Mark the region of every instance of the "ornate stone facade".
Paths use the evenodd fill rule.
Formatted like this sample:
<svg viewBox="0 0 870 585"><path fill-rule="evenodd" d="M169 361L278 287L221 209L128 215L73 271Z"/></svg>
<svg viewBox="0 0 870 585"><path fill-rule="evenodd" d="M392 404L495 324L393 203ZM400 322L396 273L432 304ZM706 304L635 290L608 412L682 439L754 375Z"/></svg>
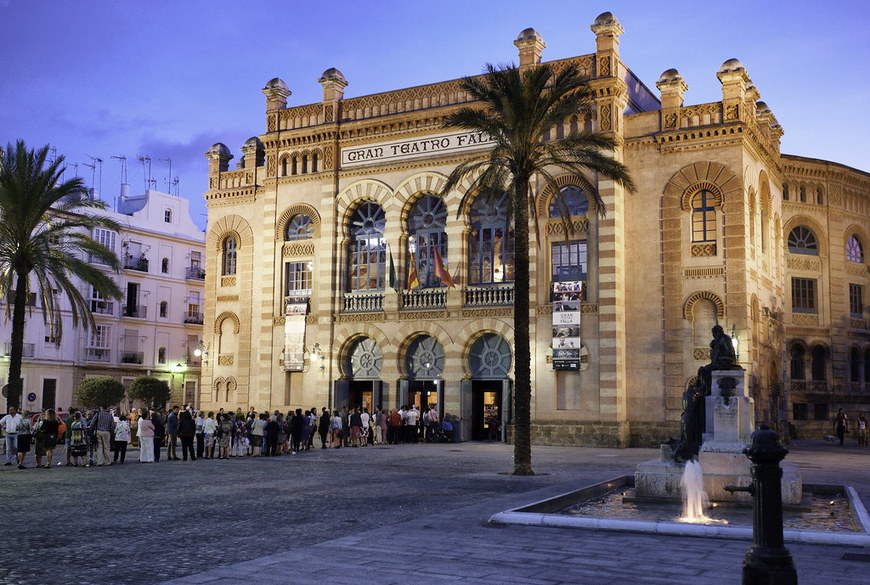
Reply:
<svg viewBox="0 0 870 585"><path fill-rule="evenodd" d="M787 340L800 337L809 352L815 342L829 349L827 383L844 387L848 352L870 348L863 315L849 317L849 283L865 286L864 262L844 262L849 234L867 244L868 175L824 161L779 155L781 129L740 63L729 59L716 74L722 86L722 101L684 106L685 81L671 68L659 79L660 100L619 59L620 23L607 12L594 22L595 51L554 64L575 63L587 72L597 103L596 119L567 120L549 136L551 140L583 128L610 133L639 190L633 194L594 176L556 175L557 186L601 194L605 209L582 207L565 222L549 212L556 195L536 180L538 243L531 251L533 430L537 443L650 445L677 434L683 389L707 358L711 327L718 322L735 334L761 420L784 425L793 414L789 386ZM240 170L228 169L229 150L219 143L209 150L206 343L219 358L204 366L201 403L207 407L281 409L352 405L394 407L408 402L427 403L461 419L462 438L479 438L484 415L495 413L510 428L513 292L507 261L494 268L479 258L482 227L470 204L459 208L467 184L439 199L442 184L452 168L485 152L485 137L444 133L444 117L470 100L455 80L344 100L347 82L334 68L322 75L323 103L287 106L288 87L277 77L267 84L266 133L246 142ZM585 279L581 309L582 367L575 371L553 371L551 292L558 266ZM437 246L456 287L406 290L412 270L431 280L433 256L418 265L418 246ZM307 312L302 335L305 367L289 372L288 339L301 335L288 307L301 304ZM530 28L517 39L522 67L535 66L545 45ZM789 252L790 233L799 225L814 231L814 254ZM560 246L583 251L574 267L556 262ZM786 184L805 197L784 201ZM823 225L837 226L846 237L827 235ZM480 281L482 266L490 266L489 280ZM420 235L435 217L440 227ZM390 283L390 265L395 267L397 283Z"/></svg>

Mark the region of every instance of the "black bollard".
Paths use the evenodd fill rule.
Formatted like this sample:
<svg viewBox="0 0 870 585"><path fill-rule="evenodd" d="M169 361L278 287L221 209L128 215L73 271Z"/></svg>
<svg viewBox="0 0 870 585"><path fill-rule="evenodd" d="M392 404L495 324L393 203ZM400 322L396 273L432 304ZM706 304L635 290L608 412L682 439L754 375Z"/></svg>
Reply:
<svg viewBox="0 0 870 585"><path fill-rule="evenodd" d="M742 580L743 585L797 585L797 575L792 557L784 545L781 485L782 471L779 464L789 451L780 444L778 434L763 423L751 436L750 443L743 451L751 461L752 485L747 487L727 486L728 491L747 491L753 495L753 544L747 552L744 560Z"/></svg>

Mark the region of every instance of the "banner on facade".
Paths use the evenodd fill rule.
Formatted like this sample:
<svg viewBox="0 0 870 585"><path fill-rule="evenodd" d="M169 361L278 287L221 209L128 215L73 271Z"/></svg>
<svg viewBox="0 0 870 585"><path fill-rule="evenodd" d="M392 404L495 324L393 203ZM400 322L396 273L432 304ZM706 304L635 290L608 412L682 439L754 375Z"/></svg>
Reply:
<svg viewBox="0 0 870 585"><path fill-rule="evenodd" d="M579 370L581 341L580 335L581 315L582 281L554 283L553 297L552 326L553 370Z"/></svg>
<svg viewBox="0 0 870 585"><path fill-rule="evenodd" d="M306 322L306 317L308 304L306 299L304 303L288 303L286 307L285 320L284 365L284 371L292 371L299 372L303 371L304 361L304 345Z"/></svg>

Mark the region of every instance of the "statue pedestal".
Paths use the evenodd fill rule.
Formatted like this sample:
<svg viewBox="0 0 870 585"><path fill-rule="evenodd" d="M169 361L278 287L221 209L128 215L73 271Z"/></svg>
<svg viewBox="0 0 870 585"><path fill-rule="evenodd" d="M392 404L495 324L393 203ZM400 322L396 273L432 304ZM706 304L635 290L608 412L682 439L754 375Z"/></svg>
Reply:
<svg viewBox="0 0 870 585"><path fill-rule="evenodd" d="M704 488L711 501L751 501L751 495L745 492L729 493L723 489L728 485L746 486L751 484L750 461L743 453L754 429L754 400L747 394L745 382L746 371L741 369L711 371L711 395L704 398L706 428L698 459L703 470ZM662 445L661 460L638 464L635 476L635 491L638 496L677 499L681 498L680 480L685 466L672 461L673 455L670 446ZM784 504L799 504L802 496L802 480L796 465L783 463L782 498Z"/></svg>

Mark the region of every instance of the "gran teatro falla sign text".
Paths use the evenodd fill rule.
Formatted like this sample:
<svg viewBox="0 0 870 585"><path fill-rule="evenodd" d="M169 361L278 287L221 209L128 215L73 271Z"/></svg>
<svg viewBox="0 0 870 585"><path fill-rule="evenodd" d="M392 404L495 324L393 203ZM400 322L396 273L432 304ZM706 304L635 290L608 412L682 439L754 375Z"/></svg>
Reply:
<svg viewBox="0 0 870 585"><path fill-rule="evenodd" d="M488 135L473 131L463 131L418 138L387 142L363 146L356 148L344 148L341 152L341 167L346 168L361 165L387 163L398 160L403 160L457 153L455 152L483 149L492 145L493 141Z"/></svg>

